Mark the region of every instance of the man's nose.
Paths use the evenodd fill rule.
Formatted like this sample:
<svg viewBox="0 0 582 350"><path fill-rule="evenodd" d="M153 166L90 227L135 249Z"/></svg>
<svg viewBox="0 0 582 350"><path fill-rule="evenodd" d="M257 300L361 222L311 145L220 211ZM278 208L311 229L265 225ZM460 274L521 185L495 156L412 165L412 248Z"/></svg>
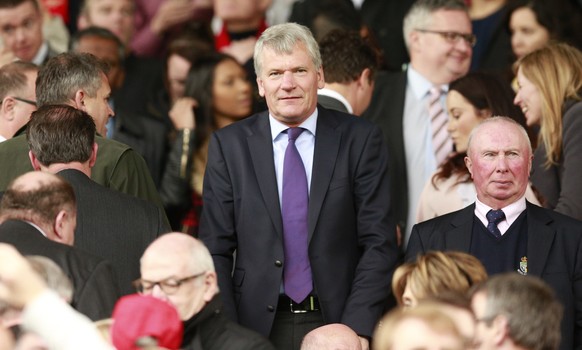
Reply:
<svg viewBox="0 0 582 350"><path fill-rule="evenodd" d="M282 82L282 88L285 89L292 89L295 87L295 83L294 79L293 72L287 71L283 73Z"/></svg>

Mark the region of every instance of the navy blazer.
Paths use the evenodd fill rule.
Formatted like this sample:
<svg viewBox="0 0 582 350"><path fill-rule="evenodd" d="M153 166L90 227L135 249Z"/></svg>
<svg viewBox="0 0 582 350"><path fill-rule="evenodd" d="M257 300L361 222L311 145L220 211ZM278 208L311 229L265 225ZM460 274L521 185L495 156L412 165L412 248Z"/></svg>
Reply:
<svg viewBox="0 0 582 350"><path fill-rule="evenodd" d="M390 209L390 194L388 182L388 157L380 129L360 118L318 106L318 113L308 214L309 254L315 290L319 298L325 323L342 322L361 335L371 336L376 322L382 314L385 301L389 297L391 276L398 257L394 225ZM274 164L273 147L268 112L263 112L215 132L211 139L204 185L204 206L199 235L211 252L217 270L221 294L227 313L241 324L268 336L272 327L281 287L284 263L282 219Z"/></svg>
<svg viewBox="0 0 582 350"><path fill-rule="evenodd" d="M526 216L528 235L527 249L528 263L528 273L541 278L551 286L564 307L564 314L562 322L562 339L560 349L577 349L582 348L582 222L547 209L542 208L528 202L526 210ZM413 227L406 255L406 261L413 261L417 255L432 250L449 250L469 252L474 218L475 205L473 204L463 209L418 224Z"/></svg>

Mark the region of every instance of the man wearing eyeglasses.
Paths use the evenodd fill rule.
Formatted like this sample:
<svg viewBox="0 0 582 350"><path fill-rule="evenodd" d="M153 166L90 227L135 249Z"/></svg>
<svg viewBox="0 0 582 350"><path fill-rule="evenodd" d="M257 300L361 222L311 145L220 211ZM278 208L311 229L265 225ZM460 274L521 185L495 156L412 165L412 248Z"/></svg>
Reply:
<svg viewBox="0 0 582 350"><path fill-rule="evenodd" d="M371 104L363 116L379 125L383 131L391 155L389 167L391 183L391 199L398 226L404 237L404 244L406 245L411 227L415 222L418 199L425 184L440 164L454 148L446 129L447 119L444 103L444 96L450 82L466 74L469 69L472 55L472 48L476 41L472 31L471 23L464 0L419 0L411 8L404 19L403 33L411 60L405 71L391 73L381 72L377 77Z"/></svg>
<svg viewBox="0 0 582 350"><path fill-rule="evenodd" d="M216 274L212 258L208 250L203 243L189 235L181 233L168 233L155 240L145 251L140 261L141 277L133 283L139 293L150 295L167 301L174 305L184 323L184 337L181 348L190 349L236 349L240 350L251 349L275 349L266 338L229 320L222 310L222 304L220 300Z"/></svg>
<svg viewBox="0 0 582 350"><path fill-rule="evenodd" d="M35 93L35 82L38 70L37 66L31 63L17 61L4 66L0 70L0 142L10 139L27 123L30 118L31 113L36 110Z"/></svg>

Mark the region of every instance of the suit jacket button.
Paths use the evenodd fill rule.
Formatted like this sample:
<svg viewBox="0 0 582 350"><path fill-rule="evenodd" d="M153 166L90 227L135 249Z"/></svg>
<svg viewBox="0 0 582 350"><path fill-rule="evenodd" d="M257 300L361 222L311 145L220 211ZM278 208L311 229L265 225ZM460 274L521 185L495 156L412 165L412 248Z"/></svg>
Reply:
<svg viewBox="0 0 582 350"><path fill-rule="evenodd" d="M267 309L269 312L273 312L274 310L274 306L270 305L269 306L268 304Z"/></svg>
<svg viewBox="0 0 582 350"><path fill-rule="evenodd" d="M283 264L282 263L280 260L276 260L274 264L275 264L276 267L282 267Z"/></svg>

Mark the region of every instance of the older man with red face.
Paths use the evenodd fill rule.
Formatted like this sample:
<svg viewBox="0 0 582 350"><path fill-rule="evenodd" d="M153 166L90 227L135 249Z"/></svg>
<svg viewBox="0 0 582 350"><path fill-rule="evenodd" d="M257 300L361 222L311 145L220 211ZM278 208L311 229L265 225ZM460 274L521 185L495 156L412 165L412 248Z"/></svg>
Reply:
<svg viewBox="0 0 582 350"><path fill-rule="evenodd" d="M317 104L317 91L325 85L319 47L306 27L290 23L269 27L256 42L254 60L259 94L265 98L268 110L215 132L210 142L203 193L204 209L199 232L214 258L222 297L227 313L240 323L269 337L278 349L298 349L304 335L315 328L327 323L343 323L358 333L365 349L389 292L389 280L397 259L394 225L391 218L387 177L388 155L379 128L364 120L342 112L329 110Z"/></svg>
<svg viewBox="0 0 582 350"><path fill-rule="evenodd" d="M474 129L471 136L465 161L476 187L477 199L475 203L459 211L438 217L414 226L405 259L410 260L429 250L456 250L470 253L481 261L490 275L511 271L524 275L534 275L542 278L553 288L565 311L562 323L562 341L560 349L573 349L582 345L582 330L578 321L582 315L581 303L582 295L582 266L579 262L582 257L582 222L526 202L525 195L532 159L532 151L526 131L513 120L505 117L494 117L486 120Z"/></svg>

